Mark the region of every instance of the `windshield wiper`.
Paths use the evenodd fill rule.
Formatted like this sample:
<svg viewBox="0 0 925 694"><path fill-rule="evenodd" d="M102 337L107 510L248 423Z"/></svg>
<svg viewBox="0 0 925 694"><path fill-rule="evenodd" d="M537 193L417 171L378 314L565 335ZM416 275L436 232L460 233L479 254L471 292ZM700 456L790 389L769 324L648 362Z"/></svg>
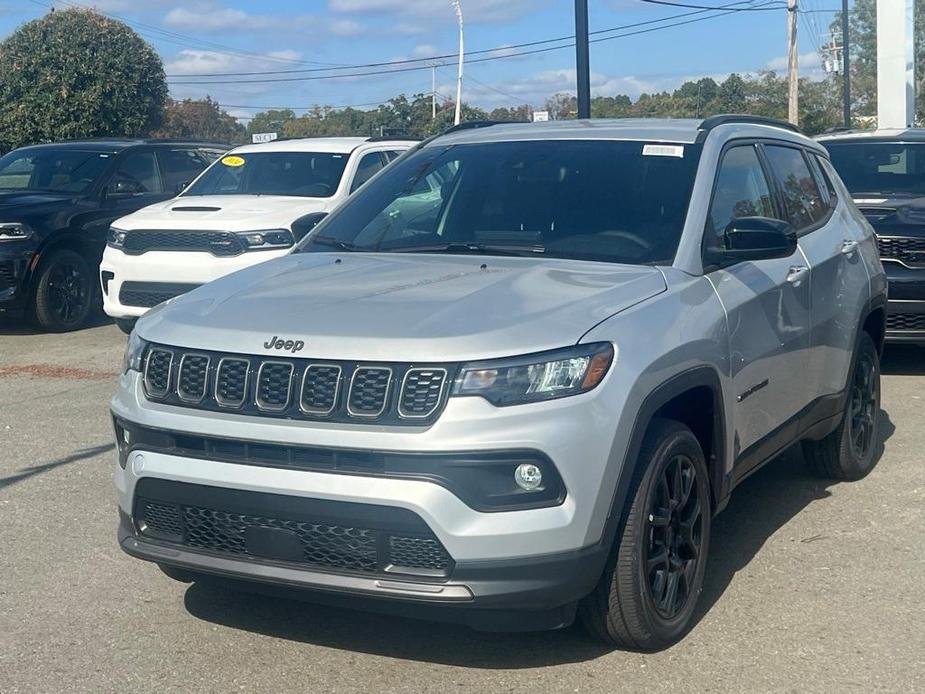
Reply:
<svg viewBox="0 0 925 694"><path fill-rule="evenodd" d="M545 253L545 247L541 245L495 244L470 243L466 242L455 242L451 243L411 246L382 249L383 251L401 253L439 253L462 254L468 253L477 254L520 256L540 255Z"/></svg>
<svg viewBox="0 0 925 694"><path fill-rule="evenodd" d="M323 236L316 236L310 239L306 249L310 246L316 243L320 245L332 247L345 251L351 252L358 251L365 251L370 250L358 246L354 244L331 237L322 235Z"/></svg>

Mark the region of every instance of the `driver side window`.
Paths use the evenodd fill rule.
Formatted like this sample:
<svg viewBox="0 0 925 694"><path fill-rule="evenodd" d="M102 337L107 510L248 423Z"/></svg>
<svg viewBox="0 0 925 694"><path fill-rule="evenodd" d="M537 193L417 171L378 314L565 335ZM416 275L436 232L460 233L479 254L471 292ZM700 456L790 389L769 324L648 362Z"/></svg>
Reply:
<svg viewBox="0 0 925 694"><path fill-rule="evenodd" d="M770 189L754 145L732 147L724 154L717 175L705 231L706 248L720 248L722 244L722 235L729 223L738 218L757 216L776 217Z"/></svg>
<svg viewBox="0 0 925 694"><path fill-rule="evenodd" d="M134 194L157 193L163 192L154 153L150 151L129 152L121 161L109 185L109 192L130 193Z"/></svg>

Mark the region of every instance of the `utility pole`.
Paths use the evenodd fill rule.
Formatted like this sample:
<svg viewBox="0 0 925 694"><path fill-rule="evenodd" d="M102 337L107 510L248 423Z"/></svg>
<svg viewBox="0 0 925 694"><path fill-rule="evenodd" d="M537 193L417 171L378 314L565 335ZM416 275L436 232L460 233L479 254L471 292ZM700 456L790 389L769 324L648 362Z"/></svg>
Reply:
<svg viewBox="0 0 925 694"><path fill-rule="evenodd" d="M577 109L577 118L586 119L590 118L590 95L588 5L588 0L575 0L576 51Z"/></svg>
<svg viewBox="0 0 925 694"><path fill-rule="evenodd" d="M436 116L436 64L431 64L432 72L432 120L435 120Z"/></svg>
<svg viewBox="0 0 925 694"><path fill-rule="evenodd" d="M451 0L455 9L459 28L459 48L458 65L457 88L454 125L459 125L461 121L461 111L462 89L464 62L464 46L463 17L460 2L460 0Z"/></svg>
<svg viewBox="0 0 925 694"><path fill-rule="evenodd" d="M788 58L789 80L788 117L789 121L796 125L799 119L798 102L798 63L797 40L797 0L788 0Z"/></svg>
<svg viewBox="0 0 925 694"><path fill-rule="evenodd" d="M843 82L843 108L844 128L851 128L851 102L850 89L849 26L849 21L848 0L842 0L842 15L841 19L842 37L842 60Z"/></svg>

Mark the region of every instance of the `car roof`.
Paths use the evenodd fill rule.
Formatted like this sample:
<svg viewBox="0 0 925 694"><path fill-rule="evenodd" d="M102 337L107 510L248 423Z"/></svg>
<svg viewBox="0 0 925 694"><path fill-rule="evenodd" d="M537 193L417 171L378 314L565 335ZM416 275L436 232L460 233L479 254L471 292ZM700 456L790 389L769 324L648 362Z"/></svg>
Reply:
<svg viewBox="0 0 925 694"><path fill-rule="evenodd" d="M835 131L817 136L816 140L823 143L877 141L925 141L925 128L902 128L898 129L854 130Z"/></svg>
<svg viewBox="0 0 925 694"><path fill-rule="evenodd" d="M705 119L679 119L645 118L565 120L528 123L488 123L481 127L477 124L464 124L459 130L452 130L427 144L434 146L512 141L598 139L692 144L702 141L708 132L714 130L721 131L724 137L771 137L798 141L804 144L812 144L811 140L786 123L746 116L723 116Z"/></svg>
<svg viewBox="0 0 925 694"><path fill-rule="evenodd" d="M234 153L273 152L316 152L349 153L361 145L368 143L387 146L393 146L405 149L414 145L416 141L409 139L389 139L362 137L315 137L313 138L283 138L264 143L243 145L234 149Z"/></svg>
<svg viewBox="0 0 925 694"><path fill-rule="evenodd" d="M114 153L130 147L143 145L186 146L217 148L224 150L228 149L229 145L220 143L177 139L137 138L90 138L88 139L66 140L57 142L28 145L17 149L59 149L66 148L84 151L94 151Z"/></svg>

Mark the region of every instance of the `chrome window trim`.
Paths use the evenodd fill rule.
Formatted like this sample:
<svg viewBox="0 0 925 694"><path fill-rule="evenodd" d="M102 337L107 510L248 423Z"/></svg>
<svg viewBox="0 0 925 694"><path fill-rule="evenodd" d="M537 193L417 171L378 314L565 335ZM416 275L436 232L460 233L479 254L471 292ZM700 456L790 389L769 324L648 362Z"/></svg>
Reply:
<svg viewBox="0 0 925 694"><path fill-rule="evenodd" d="M224 356L219 359L215 375L215 381L213 397L218 406L230 409L239 409L243 407L247 401L249 391L251 367L251 363L249 359L231 356ZM219 396L219 380L223 363L227 361L245 362L246 366L244 381L243 396L240 402L236 404L225 401Z"/></svg>
<svg viewBox="0 0 925 694"><path fill-rule="evenodd" d="M337 364L325 363L317 362L319 363L308 363L304 369L299 392L299 407L300 411L306 414L316 416L328 416L333 413L337 406L341 388L341 384L343 376L343 370L341 366ZM317 367L333 368L337 370L337 377L332 405L329 409L325 410L304 407L303 400L306 379L311 369Z"/></svg>
<svg viewBox="0 0 925 694"><path fill-rule="evenodd" d="M445 390L448 378L448 373L447 369L440 367L429 368L425 367L414 367L408 369L403 376L396 409L399 417L403 419L427 419L438 410L443 400ZM405 414L402 410L403 402L403 398L408 377L413 372L418 372L423 371L442 372L443 376L437 400L433 408L424 414Z"/></svg>
<svg viewBox="0 0 925 694"><path fill-rule="evenodd" d="M281 412L285 410L290 406L292 399L292 383L295 372L295 365L291 362L275 360L263 360L260 365L257 372L257 380L255 388L255 403L258 409L269 412ZM261 377L263 369L268 365L272 365L277 364L289 367L289 381L287 391L287 400L282 406L272 405L267 405L261 401L260 394Z"/></svg>
<svg viewBox="0 0 925 694"><path fill-rule="evenodd" d="M179 363L177 375L176 392L179 399L185 402L192 403L199 403L204 400L208 391L209 371L211 364L211 357L205 354L193 352L186 352L181 357ZM201 357L206 360L205 375L201 395L197 398L192 398L185 396L181 390L181 380L183 365L185 360L190 357Z"/></svg>
<svg viewBox="0 0 925 694"><path fill-rule="evenodd" d="M389 396L391 392L393 380L393 370L391 367L369 366L359 366L353 371L347 397L346 408L348 415L354 417L372 419L380 417L385 411L388 405ZM351 406L352 395L357 375L361 371L384 371L388 373L388 379L381 409L375 413L358 413L353 410Z"/></svg>

